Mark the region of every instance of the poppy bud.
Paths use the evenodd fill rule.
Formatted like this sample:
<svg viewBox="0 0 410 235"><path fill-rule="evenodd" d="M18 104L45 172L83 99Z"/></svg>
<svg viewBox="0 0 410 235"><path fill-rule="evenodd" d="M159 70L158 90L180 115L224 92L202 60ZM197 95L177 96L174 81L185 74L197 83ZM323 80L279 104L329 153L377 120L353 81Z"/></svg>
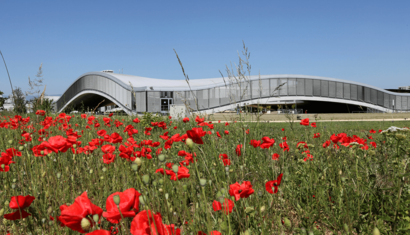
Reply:
<svg viewBox="0 0 410 235"><path fill-rule="evenodd" d="M9 140L8 143L11 144L13 143L13 140Z"/></svg>
<svg viewBox="0 0 410 235"><path fill-rule="evenodd" d="M154 187L157 186L157 181L153 181L152 183Z"/></svg>
<svg viewBox="0 0 410 235"><path fill-rule="evenodd" d="M104 176L101 176L100 179L103 180L104 178Z"/></svg>
<svg viewBox="0 0 410 235"><path fill-rule="evenodd" d="M42 218L41 222L44 223L46 222L46 219L44 218Z"/></svg>
<svg viewBox="0 0 410 235"><path fill-rule="evenodd" d="M108 168L104 167L102 168L103 172L106 172L108 170L106 169Z"/></svg>
<svg viewBox="0 0 410 235"><path fill-rule="evenodd" d="M191 140L193 139L187 138L185 142L188 147L191 148L193 147L194 142Z"/></svg>
<svg viewBox="0 0 410 235"><path fill-rule="evenodd" d="M61 173L59 171L57 174L57 178L60 179L61 177Z"/></svg>
<svg viewBox="0 0 410 235"><path fill-rule="evenodd" d="M3 207L0 211L0 217L3 217L4 213L4 209Z"/></svg>
<svg viewBox="0 0 410 235"><path fill-rule="evenodd" d="M138 156L134 161L134 162L138 167L142 165L142 161L140 157L139 159Z"/></svg>
<svg viewBox="0 0 410 235"><path fill-rule="evenodd" d="M343 226L345 231L348 233L349 232L349 228L347 224L345 223Z"/></svg>
<svg viewBox="0 0 410 235"><path fill-rule="evenodd" d="M45 193L45 197L48 198L49 197L49 193L48 189Z"/></svg>
<svg viewBox="0 0 410 235"><path fill-rule="evenodd" d="M173 164L172 169L174 172L174 173L178 173L179 168L178 165L174 165Z"/></svg>
<svg viewBox="0 0 410 235"><path fill-rule="evenodd" d="M24 146L19 146L19 151L22 151L24 148Z"/></svg>
<svg viewBox="0 0 410 235"><path fill-rule="evenodd" d="M159 185L160 183L161 185L165 182L164 181L163 179L159 179L158 183L159 181Z"/></svg>
<svg viewBox="0 0 410 235"><path fill-rule="evenodd" d="M342 173L342 170L339 170L339 175L342 175L343 171Z"/></svg>
<svg viewBox="0 0 410 235"><path fill-rule="evenodd" d="M187 185L184 184L183 187L184 191L187 191Z"/></svg>
<svg viewBox="0 0 410 235"><path fill-rule="evenodd" d="M9 204L10 202L6 200L4 203L4 204L6 207L10 205Z"/></svg>
<svg viewBox="0 0 410 235"><path fill-rule="evenodd" d="M139 195L139 201L141 204L145 204L146 200L146 197L141 195L140 197Z"/></svg>
<svg viewBox="0 0 410 235"><path fill-rule="evenodd" d="M263 213L265 211L266 207L265 206L261 206L260 209L260 213Z"/></svg>
<svg viewBox="0 0 410 235"><path fill-rule="evenodd" d="M309 234L307 235L314 235L313 231L309 231Z"/></svg>
<svg viewBox="0 0 410 235"><path fill-rule="evenodd" d="M160 188L157 190L161 193L164 191L162 190L164 189Z"/></svg>
<svg viewBox="0 0 410 235"><path fill-rule="evenodd" d="M86 231L88 231L90 229L91 225L90 221L86 218L83 218L81 221L81 228Z"/></svg>
<svg viewBox="0 0 410 235"><path fill-rule="evenodd" d="M207 186L206 185L206 179L200 179L200 185L203 187Z"/></svg>
<svg viewBox="0 0 410 235"><path fill-rule="evenodd" d="M306 230L303 226L301 229L301 235L306 235Z"/></svg>
<svg viewBox="0 0 410 235"><path fill-rule="evenodd" d="M5 164L1 164L1 168L4 169L5 169Z"/></svg>
<svg viewBox="0 0 410 235"><path fill-rule="evenodd" d="M120 196L118 195L114 195L113 198L114 203L117 205L121 204L120 203Z"/></svg>
<svg viewBox="0 0 410 235"><path fill-rule="evenodd" d="M89 173L90 171L90 174L93 174L93 169L90 169Z"/></svg>
<svg viewBox="0 0 410 235"><path fill-rule="evenodd" d="M138 171L138 165L134 163L134 164L131 165L132 170L137 171ZM137 157L137 159L138 159L138 158Z"/></svg>
<svg viewBox="0 0 410 235"><path fill-rule="evenodd" d="M291 227L291 222L286 216L284 219L284 224L287 229L290 229Z"/></svg>
<svg viewBox="0 0 410 235"><path fill-rule="evenodd" d="M43 154L44 156L44 151L43 150L40 152L42 156Z"/></svg>
<svg viewBox="0 0 410 235"><path fill-rule="evenodd" d="M229 172L229 166L226 166L225 169L226 172Z"/></svg>
<svg viewBox="0 0 410 235"><path fill-rule="evenodd" d="M160 162L164 162L166 157L164 154L160 154L158 157L158 159Z"/></svg>
<svg viewBox="0 0 410 235"><path fill-rule="evenodd" d="M150 179L149 176L150 175L144 175L142 176L142 180L145 184L149 184Z"/></svg>
<svg viewBox="0 0 410 235"><path fill-rule="evenodd" d="M99 215L98 214L94 214L93 217L94 222L97 223L98 223L99 219Z"/></svg>
<svg viewBox="0 0 410 235"><path fill-rule="evenodd" d="M380 235L380 232L378 228L376 226L373 231L373 235Z"/></svg>
<svg viewBox="0 0 410 235"><path fill-rule="evenodd" d="M167 194L166 192L165 197L168 201L169 196L168 192Z"/></svg>
<svg viewBox="0 0 410 235"><path fill-rule="evenodd" d="M14 184L11 185L13 190L14 188L15 190L16 185Z"/></svg>
<svg viewBox="0 0 410 235"><path fill-rule="evenodd" d="M53 209L50 205L48 209L47 208L47 213L50 215L53 211Z"/></svg>

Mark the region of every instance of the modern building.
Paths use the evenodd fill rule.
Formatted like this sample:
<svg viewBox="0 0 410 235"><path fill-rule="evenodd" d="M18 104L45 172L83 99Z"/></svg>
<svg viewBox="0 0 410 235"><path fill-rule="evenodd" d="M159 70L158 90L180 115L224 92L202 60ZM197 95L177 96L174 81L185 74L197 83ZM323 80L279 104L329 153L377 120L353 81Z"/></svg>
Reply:
<svg viewBox="0 0 410 235"><path fill-rule="evenodd" d="M228 78L194 79L189 80L189 84L184 80L170 80L150 78L115 73L111 70L106 70L102 72L91 72L81 75L74 81L57 101L56 106L59 113L65 110L78 110L82 107L90 110L99 109L103 111L110 109L120 109L129 114L146 112L159 113L168 113L172 104L189 106L193 111L208 113L220 112L226 110L233 110L239 106L247 106L257 104L275 106L273 105L294 104L312 112L319 110L323 112L338 112L375 110L381 112L406 111L410 110L410 94L394 92L358 82L331 78L302 75L271 75L251 76L242 80L237 80Z"/></svg>

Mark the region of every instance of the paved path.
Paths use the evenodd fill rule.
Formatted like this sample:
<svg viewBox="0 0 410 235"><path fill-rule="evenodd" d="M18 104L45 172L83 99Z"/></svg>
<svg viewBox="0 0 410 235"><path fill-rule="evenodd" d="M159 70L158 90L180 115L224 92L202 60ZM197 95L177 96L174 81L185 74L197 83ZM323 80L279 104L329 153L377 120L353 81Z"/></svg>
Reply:
<svg viewBox="0 0 410 235"><path fill-rule="evenodd" d="M410 119L406 120L402 118L397 118L399 119L350 119L342 120L344 119L336 120L319 120L315 121L311 119L310 118L310 123L315 122L362 122L377 121L381 122L382 121L410 121ZM284 123L289 122L288 120L272 121L262 120L261 123ZM224 121L221 120L220 123L226 123L226 122L230 123L234 122L236 121ZM300 120L294 120L295 124L297 122L300 122ZM243 121L245 122L258 122L256 121ZM212 123L218 123L218 121L212 121ZM243 122L241 121L237 121L236 122Z"/></svg>

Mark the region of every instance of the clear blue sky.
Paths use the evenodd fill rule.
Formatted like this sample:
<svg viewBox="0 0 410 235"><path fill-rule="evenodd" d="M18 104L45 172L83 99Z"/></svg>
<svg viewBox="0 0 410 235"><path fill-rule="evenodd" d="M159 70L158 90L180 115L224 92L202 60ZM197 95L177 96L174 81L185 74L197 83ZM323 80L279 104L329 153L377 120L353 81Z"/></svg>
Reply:
<svg viewBox="0 0 410 235"><path fill-rule="evenodd" d="M410 84L410 1L305 1L238 1L99 1L0 1L0 49L5 57L14 86L28 90L28 76L34 77L40 64L43 63L44 80L47 85L47 94L62 94L75 79L85 72L113 69L116 73L122 68L125 74L166 79L183 79L182 72L172 48L177 50L187 72L191 79L220 77L219 70L224 71L226 63L237 62L237 52L242 49L242 39L249 48L253 74L301 74L340 78L369 84L384 88L393 88ZM5 68L0 64L0 88L7 96L11 92Z"/></svg>

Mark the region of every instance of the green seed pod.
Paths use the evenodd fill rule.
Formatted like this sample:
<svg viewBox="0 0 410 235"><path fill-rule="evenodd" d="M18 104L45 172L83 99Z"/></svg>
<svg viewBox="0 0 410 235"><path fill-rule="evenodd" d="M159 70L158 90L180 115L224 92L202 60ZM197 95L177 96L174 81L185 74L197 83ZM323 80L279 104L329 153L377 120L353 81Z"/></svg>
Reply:
<svg viewBox="0 0 410 235"><path fill-rule="evenodd" d="M99 215L98 214L94 214L93 217L94 222L97 223L98 223L99 219Z"/></svg>
<svg viewBox="0 0 410 235"><path fill-rule="evenodd" d="M308 235L314 235L313 231L309 231Z"/></svg>
<svg viewBox="0 0 410 235"><path fill-rule="evenodd" d="M263 213L265 211L266 207L265 206L261 206L260 209L260 213Z"/></svg>
<svg viewBox="0 0 410 235"><path fill-rule="evenodd" d="M46 174L45 170L43 173L42 171L42 178L44 178Z"/></svg>
<svg viewBox="0 0 410 235"><path fill-rule="evenodd" d="M142 162L141 158L138 158L138 156L134 161L134 162L139 168L142 164Z"/></svg>
<svg viewBox="0 0 410 235"><path fill-rule="evenodd" d="M144 175L142 176L142 180L147 186L149 184L150 180L150 179L149 175Z"/></svg>
<svg viewBox="0 0 410 235"><path fill-rule="evenodd" d="M183 187L184 191L187 191L187 185L184 184L182 187Z"/></svg>
<svg viewBox="0 0 410 235"><path fill-rule="evenodd" d="M164 189L160 188L157 190L161 193L164 191L162 190Z"/></svg>
<svg viewBox="0 0 410 235"><path fill-rule="evenodd" d="M5 169L5 164L1 164L1 168L4 169Z"/></svg>
<svg viewBox="0 0 410 235"><path fill-rule="evenodd" d="M24 150L24 146L19 146L19 151L20 151Z"/></svg>
<svg viewBox="0 0 410 235"><path fill-rule="evenodd" d="M0 217L3 217L4 213L4 209L3 207L0 211Z"/></svg>
<svg viewBox="0 0 410 235"><path fill-rule="evenodd" d="M13 190L14 189L16 188L16 185L14 184L11 185Z"/></svg>
<svg viewBox="0 0 410 235"><path fill-rule="evenodd" d="M90 171L90 174L93 174L93 169L90 169L89 173Z"/></svg>
<svg viewBox="0 0 410 235"><path fill-rule="evenodd" d="M159 184L163 185L164 181L163 179L160 179L158 180Z"/></svg>
<svg viewBox="0 0 410 235"><path fill-rule="evenodd" d="M59 171L57 174L57 178L60 179L61 177L61 173Z"/></svg>
<svg viewBox="0 0 410 235"><path fill-rule="evenodd" d="M203 187L207 186L206 185L206 179L200 179L199 182L200 180L200 185Z"/></svg>
<svg viewBox="0 0 410 235"><path fill-rule="evenodd" d="M133 163L131 166L132 170L136 172L137 170L138 172L138 168L139 168L137 164Z"/></svg>
<svg viewBox="0 0 410 235"><path fill-rule="evenodd" d="M178 165L174 165L173 164L172 169L174 172L174 173L178 173L179 168Z"/></svg>
<svg viewBox="0 0 410 235"><path fill-rule="evenodd" d="M185 142L188 147L192 149L193 147L194 142L191 140L193 139L187 138Z"/></svg>
<svg viewBox="0 0 410 235"><path fill-rule="evenodd" d="M153 181L152 183L155 188L157 185L157 181Z"/></svg>
<svg viewBox="0 0 410 235"><path fill-rule="evenodd" d="M121 204L120 203L120 196L118 195L114 195L113 198L114 203L117 205Z"/></svg>
<svg viewBox="0 0 410 235"><path fill-rule="evenodd" d="M169 196L168 192L167 194L166 192L165 197L168 201Z"/></svg>
<svg viewBox="0 0 410 235"><path fill-rule="evenodd" d="M74 143L73 148L76 148L78 146L75 144Z"/></svg>
<svg viewBox="0 0 410 235"><path fill-rule="evenodd" d="M301 229L301 235L306 235L307 233L306 234L306 230L303 226Z"/></svg>
<svg viewBox="0 0 410 235"><path fill-rule="evenodd" d="M10 202L6 200L4 203L4 206L7 207L8 207Z"/></svg>
<svg viewBox="0 0 410 235"><path fill-rule="evenodd" d="M166 158L167 157L163 154L161 154L158 156L158 160L161 162L164 162Z"/></svg>
<svg viewBox="0 0 410 235"><path fill-rule="evenodd" d="M373 231L373 235L380 235L380 232L378 228L376 226Z"/></svg>
<svg viewBox="0 0 410 235"><path fill-rule="evenodd" d="M102 169L103 172L106 172L107 170L106 166L105 168L104 166Z"/></svg>
<svg viewBox="0 0 410 235"><path fill-rule="evenodd" d="M13 143L13 140L9 140L8 143L11 144Z"/></svg>
<svg viewBox="0 0 410 235"><path fill-rule="evenodd" d="M86 218L83 218L81 221L81 228L86 231L88 231L90 229L91 225L90 221Z"/></svg>
<svg viewBox="0 0 410 235"><path fill-rule="evenodd" d="M245 213L248 214L250 214L254 212L254 207L246 207L245 209Z"/></svg>
<svg viewBox="0 0 410 235"><path fill-rule="evenodd" d="M226 194L226 189L225 188L221 188L220 191L222 194Z"/></svg>
<svg viewBox="0 0 410 235"><path fill-rule="evenodd" d="M13 178L12 182L15 183L17 180L18 179Z"/></svg>
<svg viewBox="0 0 410 235"><path fill-rule="evenodd" d="M290 220L286 217L284 219L284 224L287 229L290 229L292 225Z"/></svg>
<svg viewBox="0 0 410 235"><path fill-rule="evenodd" d="M49 193L48 189L45 193L45 197L48 198L49 197Z"/></svg>
<svg viewBox="0 0 410 235"><path fill-rule="evenodd" d="M226 172L229 172L229 166L226 166L225 169Z"/></svg>
<svg viewBox="0 0 410 235"><path fill-rule="evenodd" d="M100 179L103 180L104 178L104 176L101 176Z"/></svg>

